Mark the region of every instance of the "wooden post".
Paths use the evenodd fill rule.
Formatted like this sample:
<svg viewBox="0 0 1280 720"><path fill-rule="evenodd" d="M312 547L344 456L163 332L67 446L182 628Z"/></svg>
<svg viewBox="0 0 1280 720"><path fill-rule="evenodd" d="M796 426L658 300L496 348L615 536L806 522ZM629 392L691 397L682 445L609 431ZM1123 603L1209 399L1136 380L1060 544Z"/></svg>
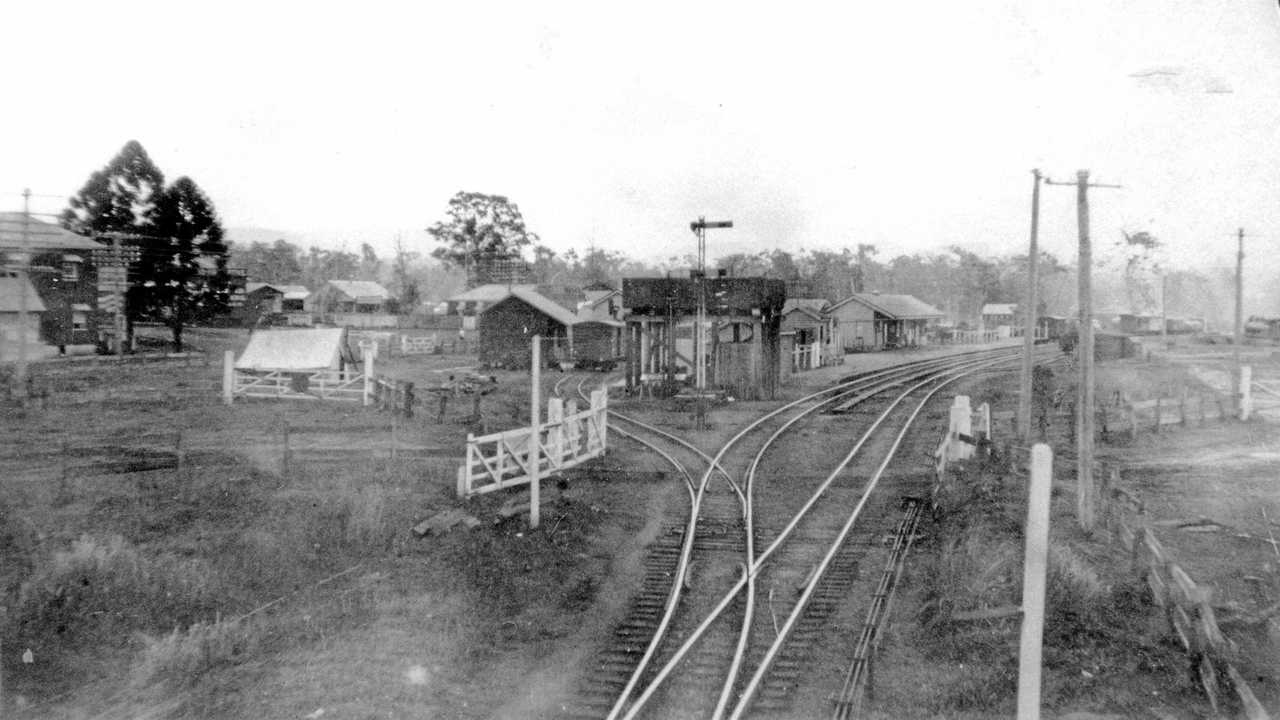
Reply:
<svg viewBox="0 0 1280 720"><path fill-rule="evenodd" d="M282 434L282 443L283 447L282 454L282 477L287 481L290 473L291 450L290 449L290 428L287 420L283 423Z"/></svg>
<svg viewBox="0 0 1280 720"><path fill-rule="evenodd" d="M972 436L972 413L970 408L968 396L956 396L950 411L950 421L949 436L951 440L948 446L948 460L954 460L967 459L972 456L973 447L967 443L954 440L960 434Z"/></svg>
<svg viewBox="0 0 1280 720"><path fill-rule="evenodd" d="M364 380L363 387L363 405L368 406L371 402L371 393L373 380L374 360L376 356L376 352L371 350L365 350L364 354L363 371ZM362 349L364 344L362 342Z"/></svg>
<svg viewBox="0 0 1280 720"><path fill-rule="evenodd" d="M538 528L540 521L540 487L539 446L540 432L539 411L540 399L541 355L540 348L541 336L536 334L532 337L531 358L531 420L528 461L530 470L530 528Z"/></svg>
<svg viewBox="0 0 1280 720"><path fill-rule="evenodd" d="M223 403L227 405L232 405L234 386L234 367L235 353L231 350L227 350L224 354L223 383Z"/></svg>
<svg viewBox="0 0 1280 720"><path fill-rule="evenodd" d="M1245 421L1249 419L1251 415L1252 406L1251 397L1251 366L1245 365L1240 367L1239 376L1239 386L1237 395L1240 399L1240 406L1239 419Z"/></svg>
<svg viewBox="0 0 1280 720"><path fill-rule="evenodd" d="M1093 529L1094 487L1092 469L1094 442L1094 345L1092 301L1092 259L1087 192L1089 172L1081 169L1077 174L1077 200L1079 251L1078 257L1079 357L1078 401L1076 410L1079 428L1076 434L1078 490L1078 512L1081 529L1088 534Z"/></svg>
<svg viewBox="0 0 1280 720"><path fill-rule="evenodd" d="M1179 413L1180 423L1184 428L1187 424L1187 390L1184 385L1179 400Z"/></svg>
<svg viewBox="0 0 1280 720"><path fill-rule="evenodd" d="M563 462L565 445L564 440L565 434L563 425L564 413L563 399L559 398L549 398L547 405L548 443L551 447L550 455L553 460L552 467Z"/></svg>
<svg viewBox="0 0 1280 720"><path fill-rule="evenodd" d="M1161 430L1162 416L1162 409L1161 398L1157 395L1154 411L1154 432L1158 434Z"/></svg>
<svg viewBox="0 0 1280 720"><path fill-rule="evenodd" d="M1040 720L1041 665L1048 542L1050 491L1052 472L1052 452L1048 445L1037 443L1032 447L1026 530L1022 609L1023 614L1021 632L1017 709L1017 720Z"/></svg>
<svg viewBox="0 0 1280 720"><path fill-rule="evenodd" d="M1041 177L1040 170L1032 170L1033 178L1032 210L1029 248L1027 304L1024 310L1024 345L1021 369L1019 400L1017 419L1017 436L1025 442L1030 439L1033 378L1033 357L1035 341L1038 270L1038 234L1039 198Z"/></svg>

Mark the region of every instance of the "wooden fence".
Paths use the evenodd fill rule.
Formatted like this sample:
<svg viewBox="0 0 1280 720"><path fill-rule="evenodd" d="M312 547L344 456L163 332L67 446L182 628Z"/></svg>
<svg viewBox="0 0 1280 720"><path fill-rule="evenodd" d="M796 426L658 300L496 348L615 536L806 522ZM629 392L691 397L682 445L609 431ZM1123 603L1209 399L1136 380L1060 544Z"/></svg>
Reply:
<svg viewBox="0 0 1280 720"><path fill-rule="evenodd" d="M821 364L821 345L816 342L805 345L795 345L792 351L792 371L798 371L818 368Z"/></svg>
<svg viewBox="0 0 1280 720"><path fill-rule="evenodd" d="M373 405L406 417L412 417L415 399L414 384L374 374L376 351L373 343L361 343L366 356L361 373L350 370L313 370L307 371L242 369L234 367L234 353L228 350L225 355L222 392L224 404L231 404L236 397L299 400L331 400L359 402L366 406Z"/></svg>
<svg viewBox="0 0 1280 720"><path fill-rule="evenodd" d="M548 399L546 421L535 428L525 427L478 437L468 434L466 456L457 476L457 494L463 498L529 483L533 469L540 479L548 474L563 470L604 454L607 448L607 393L603 389L591 393L589 409L579 411L575 400L566 402L558 398Z"/></svg>
<svg viewBox="0 0 1280 720"><path fill-rule="evenodd" d="M437 352L438 340L437 335L425 336L411 336L402 334L400 337L400 352L402 355L431 354Z"/></svg>
<svg viewBox="0 0 1280 720"><path fill-rule="evenodd" d="M1232 662L1239 656L1238 646L1220 630L1211 602L1212 588L1198 585L1180 565L1172 560L1147 523L1144 505L1138 497L1118 487L1119 472L1113 469L1106 475L1108 502L1103 503L1101 518L1104 526L1128 555L1133 569L1149 586L1153 603L1164 615L1168 631L1177 641L1185 653L1191 674L1216 713L1222 711L1224 688L1235 693L1245 717L1249 720L1269 720L1270 716L1257 699Z"/></svg>

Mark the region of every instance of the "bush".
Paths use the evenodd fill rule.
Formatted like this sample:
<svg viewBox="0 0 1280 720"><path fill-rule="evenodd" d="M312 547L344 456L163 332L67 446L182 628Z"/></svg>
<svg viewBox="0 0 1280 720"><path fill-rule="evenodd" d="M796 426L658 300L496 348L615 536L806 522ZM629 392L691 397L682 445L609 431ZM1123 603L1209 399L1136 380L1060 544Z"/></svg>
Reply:
<svg viewBox="0 0 1280 720"><path fill-rule="evenodd" d="M183 631L175 628L171 633L157 637L142 635L143 648L132 669L130 681L134 688L143 688L153 684L162 684L174 687L193 685L205 672L218 667L234 663L255 649L258 635L254 623L219 619L212 622L197 622Z"/></svg>

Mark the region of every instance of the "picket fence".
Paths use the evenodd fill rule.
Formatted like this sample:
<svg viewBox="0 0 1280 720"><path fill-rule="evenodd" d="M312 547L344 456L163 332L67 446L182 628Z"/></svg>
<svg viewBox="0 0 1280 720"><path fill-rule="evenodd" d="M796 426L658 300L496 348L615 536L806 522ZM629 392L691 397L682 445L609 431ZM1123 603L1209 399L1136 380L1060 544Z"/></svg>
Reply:
<svg viewBox="0 0 1280 720"><path fill-rule="evenodd" d="M465 460L458 469L457 494L462 498L529 483L533 469L539 478L574 466L604 454L607 448L607 391L597 390L590 395L590 408L579 411L575 400L566 402L558 398L548 399L546 421L535 427L524 427L483 436L468 435Z"/></svg>

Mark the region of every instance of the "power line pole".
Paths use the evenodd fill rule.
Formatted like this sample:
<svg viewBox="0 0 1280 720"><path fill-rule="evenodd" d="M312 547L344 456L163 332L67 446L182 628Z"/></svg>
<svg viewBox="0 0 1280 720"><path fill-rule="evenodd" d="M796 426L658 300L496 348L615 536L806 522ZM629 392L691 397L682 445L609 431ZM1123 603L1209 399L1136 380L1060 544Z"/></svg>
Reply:
<svg viewBox="0 0 1280 720"><path fill-rule="evenodd" d="M1089 222L1088 187L1119 188L1119 185L1089 184L1089 170L1079 170L1075 183L1058 183L1045 179L1047 185L1075 185L1077 193L1078 235L1079 240L1078 261L1078 287L1079 337L1077 347L1079 363L1076 416L1078 506L1077 511L1079 523L1085 534L1093 531L1096 500L1096 489L1093 479L1093 461L1095 396L1094 379L1094 345L1092 299L1092 253Z"/></svg>
<svg viewBox="0 0 1280 720"><path fill-rule="evenodd" d="M1018 434L1024 441L1029 439L1031 431L1031 416L1032 406L1034 337L1036 324L1036 313L1038 289L1038 241L1039 199L1041 176L1039 169L1033 169L1033 191L1028 263L1028 286L1026 307L1024 311L1024 349L1021 372L1018 420Z"/></svg>
<svg viewBox="0 0 1280 720"><path fill-rule="evenodd" d="M1232 387L1233 407L1238 417L1240 412L1242 399L1240 386L1241 370L1241 353L1240 349L1243 342L1243 263L1244 255L1243 248L1244 232L1243 228L1238 228L1237 236L1238 242L1236 273L1234 329L1233 350L1233 380Z"/></svg>
<svg viewBox="0 0 1280 720"><path fill-rule="evenodd" d="M30 216L29 203L31 192L29 188L24 188L23 194L22 243L21 254L25 254L25 269L21 267L22 262L18 262L17 276L19 291L19 302L17 360L15 375L16 385L15 394L19 399L27 398L27 343L28 301L26 289L30 279L30 246Z"/></svg>

